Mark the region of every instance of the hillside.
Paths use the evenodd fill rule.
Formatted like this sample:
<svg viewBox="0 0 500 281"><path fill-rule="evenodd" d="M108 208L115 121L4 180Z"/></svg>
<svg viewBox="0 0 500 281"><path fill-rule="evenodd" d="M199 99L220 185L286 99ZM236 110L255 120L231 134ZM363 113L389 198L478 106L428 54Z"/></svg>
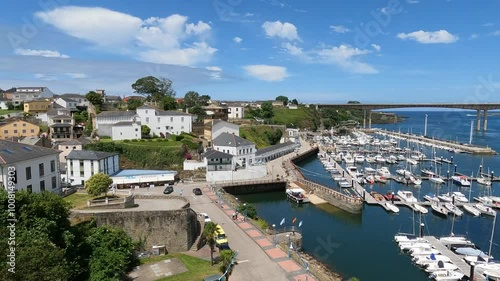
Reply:
<svg viewBox="0 0 500 281"><path fill-rule="evenodd" d="M285 128L281 126L253 125L255 126L244 126L240 127L240 137L244 138L254 143L255 143L257 150L271 145L278 144L282 136Z"/></svg>
<svg viewBox="0 0 500 281"><path fill-rule="evenodd" d="M303 129L305 128L315 130L319 127L320 121L318 112L313 108L309 108L304 106L300 106L296 109L281 108L275 107L273 110L274 115L271 119L272 123L282 125L293 128L299 128Z"/></svg>

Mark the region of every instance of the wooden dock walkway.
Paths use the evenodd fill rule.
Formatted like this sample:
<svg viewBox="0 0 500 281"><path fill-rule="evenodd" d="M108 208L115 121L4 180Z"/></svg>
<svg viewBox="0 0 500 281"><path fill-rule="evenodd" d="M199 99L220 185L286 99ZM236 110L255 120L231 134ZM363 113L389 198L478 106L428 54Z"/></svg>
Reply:
<svg viewBox="0 0 500 281"><path fill-rule="evenodd" d="M452 263L459 267L460 271L466 275L468 277L470 277L470 266L463 260L462 256L457 255L440 242L436 237L432 236L424 236L425 239L435 248L443 255L448 257L451 259ZM480 272L476 271L475 270L474 276L474 280L481 281L485 281L486 279Z"/></svg>

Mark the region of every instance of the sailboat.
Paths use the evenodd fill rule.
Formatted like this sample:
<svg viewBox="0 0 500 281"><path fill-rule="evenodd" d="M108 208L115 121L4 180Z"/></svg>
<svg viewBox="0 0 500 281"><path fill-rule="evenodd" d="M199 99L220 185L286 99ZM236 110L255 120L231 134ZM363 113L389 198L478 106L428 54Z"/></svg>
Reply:
<svg viewBox="0 0 500 281"><path fill-rule="evenodd" d="M480 184L486 186L491 186L492 183L491 180L486 177L482 174L483 160L482 158L481 163L480 167L479 165L479 170L478 172L476 181Z"/></svg>
<svg viewBox="0 0 500 281"><path fill-rule="evenodd" d="M480 210L476 208L474 204L468 205L470 204L464 204L463 207L465 210L466 211L474 216L478 216L482 213L481 212ZM469 190L469 203L470 201L472 187L470 187Z"/></svg>
<svg viewBox="0 0 500 281"><path fill-rule="evenodd" d="M490 243L488 253L488 255L485 255L484 252L480 251L481 250L476 250L474 254L470 254L471 251L467 249L471 249L470 248L459 248L454 251L460 254L461 253L465 253L463 252L469 253L467 257L464 259L468 262L476 262L481 259L488 259L488 261L492 259L491 253L495 228L496 220L496 214L495 217L493 221L492 230L490 239ZM490 264L490 263L488 262L489 263L484 263L480 265L486 267Z"/></svg>

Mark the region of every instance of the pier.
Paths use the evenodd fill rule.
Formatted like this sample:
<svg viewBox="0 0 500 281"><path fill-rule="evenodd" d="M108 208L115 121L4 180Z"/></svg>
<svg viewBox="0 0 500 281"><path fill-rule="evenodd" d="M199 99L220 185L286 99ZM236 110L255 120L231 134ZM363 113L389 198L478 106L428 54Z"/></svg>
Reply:
<svg viewBox="0 0 500 281"><path fill-rule="evenodd" d="M442 140L434 139L428 137L415 135L406 133L395 132L379 129L366 130L367 133L374 133L383 135L387 135L393 137L401 139L409 140L421 143L428 146L430 144L436 146L449 147L449 148L477 155L496 155L497 153L492 149L488 147L484 147L472 145L469 145Z"/></svg>
<svg viewBox="0 0 500 281"><path fill-rule="evenodd" d="M432 236L423 236L434 248L438 250L441 254L450 258L452 263L459 267L460 271L466 275L469 279L470 275L471 267L463 260L462 256L457 255L440 242L436 237ZM474 280L481 281L485 281L486 279L481 273L476 270L474 276Z"/></svg>

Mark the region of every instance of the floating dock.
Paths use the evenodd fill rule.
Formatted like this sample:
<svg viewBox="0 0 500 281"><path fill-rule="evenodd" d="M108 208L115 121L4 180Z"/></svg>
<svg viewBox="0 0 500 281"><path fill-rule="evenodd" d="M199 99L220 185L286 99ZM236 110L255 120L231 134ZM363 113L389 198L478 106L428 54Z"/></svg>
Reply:
<svg viewBox="0 0 500 281"><path fill-rule="evenodd" d="M470 275L471 267L463 259L463 257L456 254L449 249L443 244L434 236L423 236L434 248L438 250L441 254L450 258L452 263L459 267L459 270L463 273L470 279ZM475 270L474 276L474 280L481 281L485 281L486 279L481 273Z"/></svg>

